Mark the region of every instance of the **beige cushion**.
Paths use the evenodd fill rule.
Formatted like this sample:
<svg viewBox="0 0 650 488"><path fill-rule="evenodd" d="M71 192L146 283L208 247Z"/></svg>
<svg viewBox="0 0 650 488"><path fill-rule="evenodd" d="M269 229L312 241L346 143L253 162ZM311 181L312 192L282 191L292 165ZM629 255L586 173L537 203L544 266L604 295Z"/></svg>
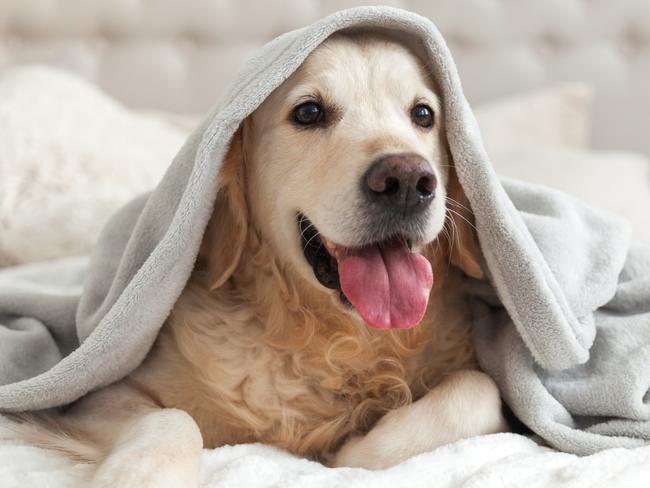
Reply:
<svg viewBox="0 0 650 488"><path fill-rule="evenodd" d="M592 151L563 147L520 146L500 149L490 154L493 165L499 174L553 187L573 195L593 207L599 208L623 216L632 224L634 238L650 242L650 161L645 157L636 153Z"/></svg>
<svg viewBox="0 0 650 488"><path fill-rule="evenodd" d="M588 144L592 118L593 90L589 84L577 82L557 85L541 90L519 94L478 105L474 109L486 146L488 150L517 145L548 145L586 148Z"/></svg>

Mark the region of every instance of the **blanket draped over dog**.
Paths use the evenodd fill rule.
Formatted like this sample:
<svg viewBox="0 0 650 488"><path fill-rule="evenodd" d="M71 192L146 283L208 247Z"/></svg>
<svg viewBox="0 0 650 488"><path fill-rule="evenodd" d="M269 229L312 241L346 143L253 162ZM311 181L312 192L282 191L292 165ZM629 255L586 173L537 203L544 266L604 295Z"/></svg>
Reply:
<svg viewBox="0 0 650 488"><path fill-rule="evenodd" d="M245 66L229 93L188 140L153 193L138 198L119 211L105 227L90 260L76 259L12 268L0 272L0 411L39 410L72 402L89 391L124 377L143 360L190 274L216 196L218 171L231 139L241 122L302 63L308 54L335 31L355 28L382 30L412 47L427 64L440 88L447 120L446 127L450 149L461 183L474 212L489 282L468 281L475 323L475 342L481 366L497 381L506 402L525 424L556 448L583 455L611 447L635 447L650 442L650 249L630 245L626 223L592 210L558 191L497 178L484 150L475 119L463 94L455 65L441 35L430 21L411 13L384 7L364 7L339 12L310 26L276 38Z"/></svg>

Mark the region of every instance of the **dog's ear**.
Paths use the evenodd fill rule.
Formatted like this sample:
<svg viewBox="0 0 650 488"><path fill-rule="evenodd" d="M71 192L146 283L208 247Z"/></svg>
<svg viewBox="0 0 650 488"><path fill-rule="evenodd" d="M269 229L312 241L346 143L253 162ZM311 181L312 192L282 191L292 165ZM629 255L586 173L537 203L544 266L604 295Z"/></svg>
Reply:
<svg viewBox="0 0 650 488"><path fill-rule="evenodd" d="M451 164L447 191L448 195L447 206L449 217L453 222L448 228L448 232L451 237L450 248L450 259L453 264L463 270L465 274L473 278L481 279L485 277L481 264L482 260L480 247L474 223L474 216L456 173L455 167Z"/></svg>
<svg viewBox="0 0 650 488"><path fill-rule="evenodd" d="M224 284L230 277L238 265L246 241L248 222L248 211L244 189L245 169L243 158L243 141L241 126L233 138L219 174L219 186L212 216L207 227L201 247L200 256L204 261L207 268L210 291L215 290Z"/></svg>

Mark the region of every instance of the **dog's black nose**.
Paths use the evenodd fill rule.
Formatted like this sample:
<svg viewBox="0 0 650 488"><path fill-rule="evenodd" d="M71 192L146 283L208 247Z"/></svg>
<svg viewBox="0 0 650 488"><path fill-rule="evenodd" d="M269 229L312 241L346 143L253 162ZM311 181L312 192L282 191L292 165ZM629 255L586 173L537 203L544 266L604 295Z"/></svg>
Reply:
<svg viewBox="0 0 650 488"><path fill-rule="evenodd" d="M424 158L414 154L395 154L382 157L373 163L364 175L363 185L370 200L387 209L404 212L413 212L426 208L434 198L437 180L428 163Z"/></svg>

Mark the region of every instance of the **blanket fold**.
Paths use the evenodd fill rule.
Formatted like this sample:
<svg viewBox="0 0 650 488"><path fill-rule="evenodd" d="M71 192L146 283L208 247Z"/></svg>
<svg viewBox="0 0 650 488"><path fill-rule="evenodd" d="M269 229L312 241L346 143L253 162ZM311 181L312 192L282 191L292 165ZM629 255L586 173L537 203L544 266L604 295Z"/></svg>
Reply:
<svg viewBox="0 0 650 488"><path fill-rule="evenodd" d="M124 377L142 361L188 279L219 188L218 174L231 139L243 120L276 88L299 67L309 53L334 32L347 29L377 29L410 46L425 62L441 91L449 147L460 182L472 208L490 283L468 283L475 325L475 342L480 364L497 382L507 403L525 424L556 448L582 455L611 447L631 447L650 443L650 413L647 402L650 372L650 249L629 244L629 228L617 218L594 211L560 192L511 180L501 180L494 172L484 148L476 121L463 94L454 62L439 32L430 21L412 13L386 7L362 7L338 12L310 26L283 35L270 42L243 69L230 91L191 135L156 188L119 210L106 226L89 261L79 259L0 270L0 411L36 410L66 404L92 390Z"/></svg>

